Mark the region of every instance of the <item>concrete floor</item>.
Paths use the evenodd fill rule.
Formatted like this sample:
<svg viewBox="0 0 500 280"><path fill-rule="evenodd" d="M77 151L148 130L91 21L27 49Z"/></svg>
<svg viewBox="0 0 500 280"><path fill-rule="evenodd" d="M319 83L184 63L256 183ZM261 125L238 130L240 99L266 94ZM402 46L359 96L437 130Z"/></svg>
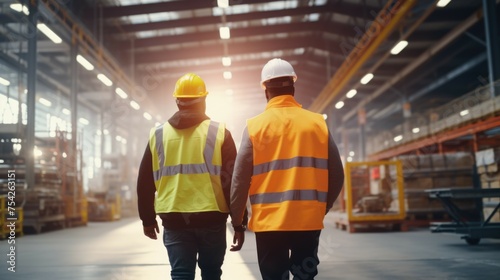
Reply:
<svg viewBox="0 0 500 280"><path fill-rule="evenodd" d="M356 280L373 279L499 279L500 271L500 239L483 239L478 246L469 246L455 234L430 233L428 229L414 229L407 232L351 233L335 229L327 215L326 220L326 228L322 233L320 247L320 275L315 279L351 279ZM73 280L139 280L144 279L151 280L170 279L168 260L165 249L159 238L155 241L148 239L142 235L142 227L137 218L128 218L113 222L91 223L87 226L24 236L16 239L16 273L7 271L9 265L6 261L10 246L6 240L0 241L0 253L3 257L0 266L0 279ZM223 279L234 280L260 279L256 257L254 234L247 231L245 247L239 253L227 252L223 270ZM232 238L232 233L228 231L228 248Z"/></svg>

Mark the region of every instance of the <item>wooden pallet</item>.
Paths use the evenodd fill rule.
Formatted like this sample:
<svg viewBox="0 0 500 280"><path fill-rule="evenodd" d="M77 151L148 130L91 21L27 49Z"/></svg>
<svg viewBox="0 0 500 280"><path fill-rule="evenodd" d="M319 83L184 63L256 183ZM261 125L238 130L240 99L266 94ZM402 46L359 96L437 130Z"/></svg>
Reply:
<svg viewBox="0 0 500 280"><path fill-rule="evenodd" d="M429 227L432 222L446 222L451 220L451 219L448 213L444 211L433 211L429 212L411 212L406 214L406 218L404 222L405 226L409 228Z"/></svg>
<svg viewBox="0 0 500 280"><path fill-rule="evenodd" d="M351 233L362 232L376 232L399 231L408 231L408 228L405 224L403 220L382 220L378 221L374 220L368 221L349 221L345 213L336 213L332 215L335 228L348 231Z"/></svg>

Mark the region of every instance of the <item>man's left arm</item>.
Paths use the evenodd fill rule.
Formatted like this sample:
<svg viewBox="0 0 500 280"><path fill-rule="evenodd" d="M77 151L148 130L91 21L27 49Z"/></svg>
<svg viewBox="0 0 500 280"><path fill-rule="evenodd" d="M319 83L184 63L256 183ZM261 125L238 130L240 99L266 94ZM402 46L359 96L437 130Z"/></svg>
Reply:
<svg viewBox="0 0 500 280"><path fill-rule="evenodd" d="M225 134L224 141L221 150L222 163L221 172L221 181L225 200L229 208L230 200L230 194L231 184L234 167L236 157L237 153L235 144L230 131L226 129Z"/></svg>
<svg viewBox="0 0 500 280"><path fill-rule="evenodd" d="M156 221L156 215L154 207L154 203L156 188L154 182L152 163L152 153L148 144L144 153L140 166L138 174L137 186L138 208L139 216L142 221L144 234L151 239L157 239L156 234L160 232Z"/></svg>
<svg viewBox="0 0 500 280"><path fill-rule="evenodd" d="M344 182L344 171L342 163L338 149L336 144L330 132L329 131L328 149L328 186L327 205L327 209L326 214L331 209L335 201L339 195L342 189Z"/></svg>

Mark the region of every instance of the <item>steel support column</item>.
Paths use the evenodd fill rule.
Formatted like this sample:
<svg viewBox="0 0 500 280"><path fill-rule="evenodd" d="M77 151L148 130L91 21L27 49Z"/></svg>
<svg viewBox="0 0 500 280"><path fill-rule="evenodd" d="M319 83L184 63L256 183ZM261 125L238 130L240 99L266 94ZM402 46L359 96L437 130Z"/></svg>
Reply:
<svg viewBox="0 0 500 280"><path fill-rule="evenodd" d="M27 69L27 115L26 138L26 142L25 147L23 147L26 160L25 164L26 170L25 178L28 188L34 188L35 182L34 154L35 140L35 122L36 84L37 76L36 78L37 60L37 29L38 7L38 0L31 0L29 3L28 28L28 40Z"/></svg>
<svg viewBox="0 0 500 280"><path fill-rule="evenodd" d="M78 174L78 160L77 143L78 127L77 123L78 113L77 87L78 83L78 64L76 60L76 57L78 53L78 43L72 42L70 49L70 66L71 76L70 97L71 119L71 146L70 151L71 155L70 160L71 160L70 164L72 171L74 171ZM71 183L71 191L73 195L73 203L67 207L72 207L71 211L73 217L77 215L76 210L77 200L77 196L78 180L77 176L73 176Z"/></svg>
<svg viewBox="0 0 500 280"><path fill-rule="evenodd" d="M500 85L494 86L494 82L500 79L500 47L498 35L497 19L496 14L496 1L492 0L483 0L483 8L485 29L486 39L486 44L488 60L489 79L490 83L491 97L500 96Z"/></svg>

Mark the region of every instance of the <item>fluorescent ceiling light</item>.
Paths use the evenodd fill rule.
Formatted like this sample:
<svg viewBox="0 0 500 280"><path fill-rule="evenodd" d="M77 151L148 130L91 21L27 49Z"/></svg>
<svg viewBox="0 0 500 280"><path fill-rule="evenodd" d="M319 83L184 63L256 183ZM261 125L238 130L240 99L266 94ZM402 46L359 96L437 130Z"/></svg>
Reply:
<svg viewBox="0 0 500 280"><path fill-rule="evenodd" d="M48 107L50 107L52 105L51 101L48 100L44 98L40 97L38 101L42 104Z"/></svg>
<svg viewBox="0 0 500 280"><path fill-rule="evenodd" d="M408 41L402 40L396 44L391 50L390 53L394 55L396 55L400 53L408 44Z"/></svg>
<svg viewBox="0 0 500 280"><path fill-rule="evenodd" d="M83 118L79 118L79 122L84 125L88 125L89 123L89 121L87 119Z"/></svg>
<svg viewBox="0 0 500 280"><path fill-rule="evenodd" d="M362 84L366 84L370 82L374 76L372 73L369 73L365 75L360 81Z"/></svg>
<svg viewBox="0 0 500 280"><path fill-rule="evenodd" d="M220 38L223 39L229 39L230 37L230 31L229 27L221 27L219 28Z"/></svg>
<svg viewBox="0 0 500 280"><path fill-rule="evenodd" d="M29 10L27 6L17 3L13 3L15 4L11 4L10 7L11 9L18 12L22 12L26 15L29 15Z"/></svg>
<svg viewBox="0 0 500 280"><path fill-rule="evenodd" d="M119 135L118 135L114 138L118 141L122 141L122 137Z"/></svg>
<svg viewBox="0 0 500 280"><path fill-rule="evenodd" d="M225 8L229 7L229 0L217 0L217 4L219 8Z"/></svg>
<svg viewBox="0 0 500 280"><path fill-rule="evenodd" d="M412 132L415 134L420 132L420 128L416 127L412 129Z"/></svg>
<svg viewBox="0 0 500 280"><path fill-rule="evenodd" d="M223 74L223 76L225 79L229 79L228 80L232 78L232 73L230 71L225 71Z"/></svg>
<svg viewBox="0 0 500 280"><path fill-rule="evenodd" d="M467 110L464 110L460 112L460 116L465 116L469 114L469 110L465 109Z"/></svg>
<svg viewBox="0 0 500 280"><path fill-rule="evenodd" d="M37 28L43 33L53 42L56 44L58 44L62 43L62 39L47 26L45 24L41 23L39 23L38 25L37 23Z"/></svg>
<svg viewBox="0 0 500 280"><path fill-rule="evenodd" d="M118 87L115 89L115 93L123 99L126 99L128 97L127 93L122 90L122 89Z"/></svg>
<svg viewBox="0 0 500 280"><path fill-rule="evenodd" d="M436 5L438 6L436 7L442 7L440 8L447 6L451 0L440 0Z"/></svg>
<svg viewBox="0 0 500 280"><path fill-rule="evenodd" d="M65 108L63 108L62 111L62 113L66 115L70 115L71 113L71 111L69 109Z"/></svg>
<svg viewBox="0 0 500 280"><path fill-rule="evenodd" d="M349 156L353 157L355 154L355 152L354 151L350 151L349 154Z"/></svg>
<svg viewBox="0 0 500 280"><path fill-rule="evenodd" d="M97 77L103 84L109 87L113 85L113 83L106 75L102 74L98 74Z"/></svg>
<svg viewBox="0 0 500 280"><path fill-rule="evenodd" d="M222 57L222 62L223 66L230 66L231 64L231 58L229 57Z"/></svg>
<svg viewBox="0 0 500 280"><path fill-rule="evenodd" d="M144 111L143 116L144 118L148 120L152 120L152 117L149 113L145 112Z"/></svg>
<svg viewBox="0 0 500 280"><path fill-rule="evenodd" d="M94 69L94 67L86 58L81 55L77 55L76 59L86 70L90 71Z"/></svg>
<svg viewBox="0 0 500 280"><path fill-rule="evenodd" d="M401 135L397 135L399 136L394 137L394 141L397 142L401 141L403 138L403 136Z"/></svg>
<svg viewBox="0 0 500 280"><path fill-rule="evenodd" d="M136 102L133 100L131 102L130 100L130 105L133 109L138 110L140 109L140 105Z"/></svg>
<svg viewBox="0 0 500 280"><path fill-rule="evenodd" d="M10 81L7 80L1 77L0 78L0 84L5 85L3 86L8 86L10 85Z"/></svg>
<svg viewBox="0 0 500 280"><path fill-rule="evenodd" d="M327 114L324 114L322 115L325 120L329 117L328 116Z"/></svg>
<svg viewBox="0 0 500 280"><path fill-rule="evenodd" d="M344 102L343 101L339 101L335 104L335 108L340 109L344 106Z"/></svg>
<svg viewBox="0 0 500 280"><path fill-rule="evenodd" d="M357 94L357 90L356 89L352 89L348 92L347 92L346 96L347 98L351 98L355 96Z"/></svg>
<svg viewBox="0 0 500 280"><path fill-rule="evenodd" d="M103 133L104 135L108 135L109 134L109 130L105 129L104 128Z"/></svg>

